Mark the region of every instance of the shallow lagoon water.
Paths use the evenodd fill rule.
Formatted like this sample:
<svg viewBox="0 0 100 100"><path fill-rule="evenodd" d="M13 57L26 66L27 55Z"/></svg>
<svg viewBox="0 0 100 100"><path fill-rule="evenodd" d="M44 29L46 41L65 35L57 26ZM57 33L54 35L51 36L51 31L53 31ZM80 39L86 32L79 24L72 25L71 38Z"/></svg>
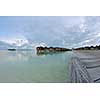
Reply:
<svg viewBox="0 0 100 100"><path fill-rule="evenodd" d="M27 83L25 82L32 83L63 83L68 82L69 78L69 70L68 65L70 61L71 56L71 52L67 52L54 54L40 55L38 55L34 52L36 51L0 51L0 82L13 83Z"/></svg>

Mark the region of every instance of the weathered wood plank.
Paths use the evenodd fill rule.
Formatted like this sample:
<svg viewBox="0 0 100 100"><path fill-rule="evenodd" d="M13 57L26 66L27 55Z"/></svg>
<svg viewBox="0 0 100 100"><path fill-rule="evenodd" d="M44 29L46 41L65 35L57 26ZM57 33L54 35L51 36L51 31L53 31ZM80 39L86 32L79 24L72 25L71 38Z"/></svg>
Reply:
<svg viewBox="0 0 100 100"><path fill-rule="evenodd" d="M81 63L81 62L78 57L73 57L72 60L71 69L71 73L70 71L71 75L70 76L71 82L76 83L89 83L93 82L93 81L88 72L85 65Z"/></svg>
<svg viewBox="0 0 100 100"><path fill-rule="evenodd" d="M97 50L91 51L92 50L88 51L83 51L85 50L81 51L75 51L73 52L74 54L72 61L72 63L71 67L73 67L75 72L74 73L78 73L78 74L74 76L74 75L72 76L79 78L79 76L81 76L81 80L85 79L85 81L86 82L90 82L88 83L92 82L96 83L100 83L100 50L96 51ZM83 84L84 81L73 81L74 80L77 78L71 78L72 81L70 81L73 82L82 82ZM72 73L70 74L73 74L73 72L71 70Z"/></svg>

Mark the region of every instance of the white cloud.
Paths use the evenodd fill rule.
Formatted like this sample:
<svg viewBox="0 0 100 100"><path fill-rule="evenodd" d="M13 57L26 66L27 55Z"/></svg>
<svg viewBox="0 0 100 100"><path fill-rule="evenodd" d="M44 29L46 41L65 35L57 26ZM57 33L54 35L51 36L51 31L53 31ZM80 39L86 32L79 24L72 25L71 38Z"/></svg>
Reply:
<svg viewBox="0 0 100 100"><path fill-rule="evenodd" d="M74 47L78 47L84 45L86 45L99 44L100 30L100 17L86 17L82 16L74 17L75 16L69 17L71 16L67 17L50 17L46 16L48 17L32 17L30 21L27 23L25 23L26 21L21 21L20 26L22 25L23 27L23 22L24 22L24 28L20 30L24 32L20 34L12 34L15 36L5 36L5 38L2 38L0 37L1 40L5 40L7 42L11 43L16 40L20 44L17 46L22 46L21 41L20 39L24 40L23 43L30 43L30 45L34 46L35 44L40 45L47 46L45 45L52 46L59 46ZM23 20L22 18L21 20ZM18 39L20 40L17 40Z"/></svg>

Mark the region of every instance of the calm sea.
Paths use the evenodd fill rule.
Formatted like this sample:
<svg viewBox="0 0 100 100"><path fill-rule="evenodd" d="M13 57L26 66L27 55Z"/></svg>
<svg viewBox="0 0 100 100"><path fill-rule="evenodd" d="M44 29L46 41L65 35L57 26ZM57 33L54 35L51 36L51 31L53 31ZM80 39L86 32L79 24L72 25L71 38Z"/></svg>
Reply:
<svg viewBox="0 0 100 100"><path fill-rule="evenodd" d="M16 84L16 82L20 83L24 82L39 83L59 83L68 82L69 78L69 70L68 65L70 61L71 56L71 52L67 52L54 54L40 55L38 55L34 52L36 51L0 51L0 82L11 82L9 83L15 82Z"/></svg>

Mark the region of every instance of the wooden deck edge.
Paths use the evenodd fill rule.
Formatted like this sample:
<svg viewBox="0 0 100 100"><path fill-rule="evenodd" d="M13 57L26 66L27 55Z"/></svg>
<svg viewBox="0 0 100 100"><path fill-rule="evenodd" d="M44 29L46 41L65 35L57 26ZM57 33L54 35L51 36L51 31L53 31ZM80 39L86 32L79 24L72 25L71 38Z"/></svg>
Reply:
<svg viewBox="0 0 100 100"><path fill-rule="evenodd" d="M69 74L70 78L70 83L93 83L94 82L88 72L86 68L86 65L83 64L78 57L72 57L70 67L69 65L70 76Z"/></svg>

